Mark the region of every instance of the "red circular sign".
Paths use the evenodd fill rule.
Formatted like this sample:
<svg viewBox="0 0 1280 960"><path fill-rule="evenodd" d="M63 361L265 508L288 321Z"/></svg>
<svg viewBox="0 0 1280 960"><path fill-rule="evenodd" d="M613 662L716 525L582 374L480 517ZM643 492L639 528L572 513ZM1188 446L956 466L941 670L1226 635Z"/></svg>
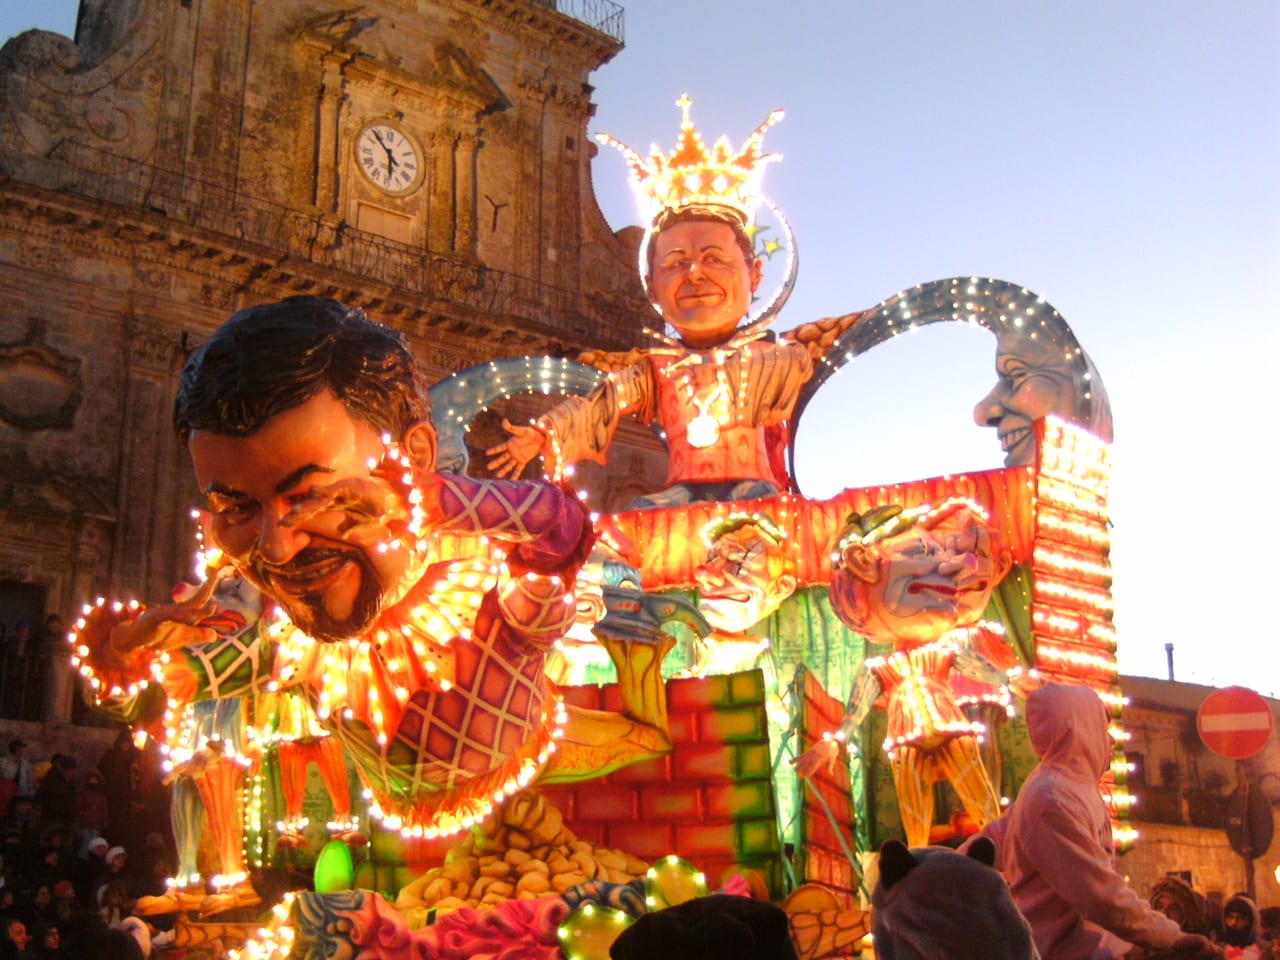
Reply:
<svg viewBox="0 0 1280 960"><path fill-rule="evenodd" d="M1266 700L1254 691L1243 687L1235 686L1215 691L1207 696L1197 713L1197 728L1202 741L1212 751L1228 759L1241 760L1254 756L1264 748L1271 738L1275 724L1275 718Z"/></svg>

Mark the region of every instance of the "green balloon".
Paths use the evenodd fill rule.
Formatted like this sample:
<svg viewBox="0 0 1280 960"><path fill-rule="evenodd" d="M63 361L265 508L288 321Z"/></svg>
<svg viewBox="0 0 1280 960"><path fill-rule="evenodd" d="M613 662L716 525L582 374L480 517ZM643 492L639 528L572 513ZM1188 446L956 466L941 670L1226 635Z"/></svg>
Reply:
<svg viewBox="0 0 1280 960"><path fill-rule="evenodd" d="M317 859L314 872L314 887L318 893L330 893L354 889L355 868L350 848L341 840L331 839L324 846Z"/></svg>

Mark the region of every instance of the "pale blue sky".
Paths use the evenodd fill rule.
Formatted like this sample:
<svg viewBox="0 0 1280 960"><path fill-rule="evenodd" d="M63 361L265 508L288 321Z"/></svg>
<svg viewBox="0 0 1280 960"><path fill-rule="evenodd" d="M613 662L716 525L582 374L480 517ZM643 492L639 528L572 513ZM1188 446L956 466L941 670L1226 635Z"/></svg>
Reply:
<svg viewBox="0 0 1280 960"><path fill-rule="evenodd" d="M1268 478L1274 459L1280 271L1280 3L1225 0L1001 2L635 0L625 5L627 49L594 75L597 129L641 149L675 140L680 92L694 97L694 119L706 136L728 133L735 145L776 106L788 112L765 142L785 159L769 169L765 188L792 221L802 255L798 288L778 326L868 307L906 287L952 275L993 276L1029 287L1060 309L1095 362L1111 396L1117 436L1113 502L1116 615L1124 672L1164 676L1166 641L1175 643L1178 679L1280 692L1273 613L1270 561L1264 563L1280 536ZM993 432L972 425L971 407L991 386L994 339L978 328L934 328L875 350L826 386L801 425L800 477L808 493L998 466L1002 459ZM72 34L76 0L46 0L40 5L0 0L0 38L34 25ZM621 157L603 149L593 170L602 209L616 228L635 221Z"/></svg>

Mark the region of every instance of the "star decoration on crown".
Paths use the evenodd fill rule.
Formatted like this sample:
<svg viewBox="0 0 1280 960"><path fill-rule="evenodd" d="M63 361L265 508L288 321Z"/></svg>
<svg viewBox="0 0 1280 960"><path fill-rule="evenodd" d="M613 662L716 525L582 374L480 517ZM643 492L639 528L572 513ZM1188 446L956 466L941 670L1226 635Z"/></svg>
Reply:
<svg viewBox="0 0 1280 960"><path fill-rule="evenodd" d="M765 164L781 159L780 155L762 153L763 134L784 117L784 111L776 110L749 136L740 150L735 153L727 137L721 136L709 151L690 118L691 99L685 93L676 101L682 112L681 130L675 149L668 155L654 144L647 159L608 134L597 134L597 140L622 152L631 166L631 184L644 217L652 224L664 210L677 210L697 205L722 207L734 212L744 225L752 222L754 212L763 199L760 190Z"/></svg>

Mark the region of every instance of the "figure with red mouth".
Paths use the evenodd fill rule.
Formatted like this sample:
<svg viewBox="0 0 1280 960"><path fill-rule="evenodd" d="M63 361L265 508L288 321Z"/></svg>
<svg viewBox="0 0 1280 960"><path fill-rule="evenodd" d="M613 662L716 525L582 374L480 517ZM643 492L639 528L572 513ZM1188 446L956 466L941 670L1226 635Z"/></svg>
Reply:
<svg viewBox="0 0 1280 960"><path fill-rule="evenodd" d="M762 512L733 514L710 525L702 536L709 552L693 573L699 592L699 610L713 628L710 634L694 644L697 657L693 666L698 674L732 673L752 668L768 641L746 632L776 611L796 590L798 583L794 561L784 546L784 534L770 516Z"/></svg>
<svg viewBox="0 0 1280 960"><path fill-rule="evenodd" d="M952 696L949 681L953 668L994 683L1012 679L977 656L975 638L969 629L978 625L996 583L1009 571L1010 555L995 540L980 507L967 501L950 500L907 510L897 506L878 507L864 515L852 515L838 544L830 599L839 619L872 642L893 644L892 653L868 659L855 687L845 721L797 760L797 771L804 777L835 763L842 744L852 740L873 705L881 701L888 716L885 748L890 758L908 847L928 845L934 810L932 783L949 779L969 814L982 826L1000 816L998 798L978 753L982 727L967 720Z"/></svg>
<svg viewBox="0 0 1280 960"><path fill-rule="evenodd" d="M575 495L544 481L485 481L434 472L435 434L423 376L402 335L331 299L297 297L240 311L187 361L175 407L175 428L188 447L210 519L207 543L284 612L244 633L221 634L202 626L212 588L176 605L93 613L78 628L77 645L95 689L124 713L136 707L146 683L160 683L172 702L277 690L303 697L323 729L337 739L374 797L370 812L406 835L451 834L476 825L500 802L537 777L571 779L602 773L669 749L656 665L624 692L626 715L576 710L565 704L543 671L545 652L575 619L572 584L594 538L587 512Z"/></svg>

